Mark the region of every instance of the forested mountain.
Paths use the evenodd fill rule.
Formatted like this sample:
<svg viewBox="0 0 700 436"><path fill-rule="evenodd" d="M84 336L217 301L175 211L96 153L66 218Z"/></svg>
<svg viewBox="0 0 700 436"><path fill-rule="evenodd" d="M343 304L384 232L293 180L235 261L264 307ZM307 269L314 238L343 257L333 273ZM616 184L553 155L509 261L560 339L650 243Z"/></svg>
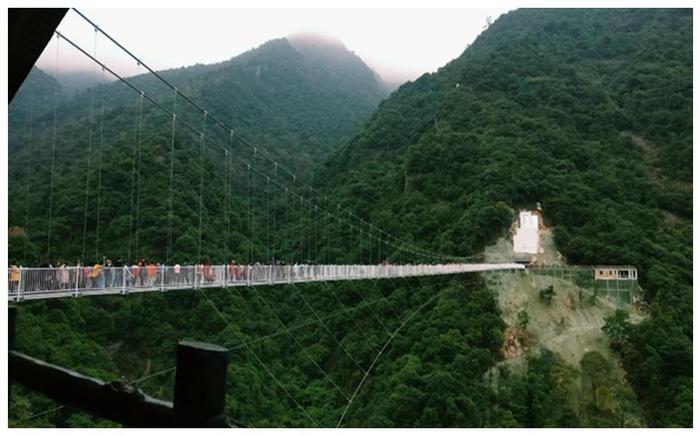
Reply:
<svg viewBox="0 0 700 436"><path fill-rule="evenodd" d="M243 222L240 203L246 182L253 184L253 197L263 202L270 183L261 174L245 174L244 159L274 176L275 169L251 148L235 140L211 119L222 121L247 140L302 177L308 177L316 162L321 161L368 117L386 93L378 78L364 63L341 44L306 37L297 41L298 50L286 38L273 40L228 61L211 65L197 65L160 73L208 112L206 118L149 73L128 79L179 118L174 130L173 185L177 250L186 259L195 255L192 231L198 228L199 214L208 214L203 224L208 257L223 261L224 230L223 209L237 215L232 225L240 235L230 242L240 257ZM61 249L53 252L62 259L74 262L86 252L126 258L131 251L123 236L132 237L136 226L147 237L137 245L147 257L165 258L166 224L163 220L169 209L169 178L171 142L171 117L120 82L94 87L71 98L56 90L56 82L42 71L34 69L10 106L10 226L17 227L20 239L11 241L10 256L24 263L36 263L47 249L49 217L45 206L56 200L51 219L52 233ZM229 173L236 188L234 199L226 206L224 198ZM109 216L112 225L99 235L99 218ZM229 159L236 158L235 167L225 159L224 148L230 149ZM200 130L211 139L201 148ZM94 248L100 237L104 250ZM201 195L202 207L197 204Z"/></svg>
<svg viewBox="0 0 700 436"><path fill-rule="evenodd" d="M295 37L293 45L286 37L271 41L222 63L178 68L160 72L163 76L209 111L211 116L224 120L236 120L229 124L249 140L274 152L283 153L286 162L299 170L308 166L310 155L316 162L320 157L311 153L326 153L368 117L386 93L379 77L341 43L312 36ZM83 91L73 98L65 96L59 109L59 120L75 122L80 116L89 117L90 99L104 99L110 107L133 106L135 98L132 91L118 82ZM128 79L158 100L172 104L172 91L161 84L151 75L145 74ZM32 81L43 82L36 69L18 93L17 100L27 100L31 96L54 100L53 96L32 87ZM12 114L18 103L14 103L9 109ZM35 112L36 118L44 114L40 110ZM14 130L19 130L20 125L13 125Z"/></svg>
<svg viewBox="0 0 700 436"><path fill-rule="evenodd" d="M331 70L371 84L374 76L348 54L331 62L322 53L338 50L337 44L281 39L202 72L175 70L165 73L222 118L240 123L242 134L287 159L299 156L274 146L308 144L295 167L330 156L315 172L314 184L330 199L314 198L318 205L340 202L374 224L425 249L453 255L476 254L508 229L515 209L540 202L560 250L570 263L636 265L651 309L650 318L637 325L623 324L616 345L648 426L691 426L692 414L692 10L530 10L511 11L494 22L463 54L436 72L400 86L336 152L329 151L358 125L346 106L362 107L375 96L373 85L340 97L328 86ZM172 368L175 343L184 337L220 344L232 349L226 415L254 426L335 426L363 374L356 366L377 362L345 416L344 426L558 426L625 426L630 401L606 390L604 370L593 354L573 369L547 350L529 356L524 374L503 372L501 385L494 390L484 375L501 359L504 324L493 294L477 274L452 278L394 279L376 281L246 288L34 302L22 306L17 330L20 351L103 378L149 379L138 385L152 395L172 398ZM74 114L89 118L91 97L99 108L100 92L84 93L59 105L58 175L56 180L55 245L71 259L80 257L85 218L88 252L125 257L133 201L135 165L140 161L143 212L139 222L143 257L162 259L166 237L170 118L146 108L140 116L136 97L117 85L95 88L105 92L104 138L112 152L101 207L110 222L96 251L96 145ZM250 176L242 165L235 165L232 200L225 201L223 154L200 149L197 137L178 128L175 138L175 251L182 263L197 258L197 227L203 204L203 252L220 262L230 253L238 259L265 261L271 216L277 216L285 260L302 259L318 223L308 218L306 205L272 196L263 177ZM50 135L35 133L10 156L10 224L30 235L11 238L10 253L21 259L28 250L36 260L44 254ZM53 403L17 388L10 411L11 425L86 426L110 424L67 408L31 419ZM331 220L312 245L322 251L308 258L344 262L368 258L361 234L338 231ZM572 405L572 374L583 374L602 385L587 404ZM409 319L383 354L379 353L389 335ZM88 148L94 156L85 193ZM303 327L279 335L281 324ZM203 173L207 195L201 200L199 185ZM205 125L197 114L185 113L186 119ZM51 114L34 121L52 127ZM258 230L250 233L249 206ZM312 66L313 74L296 61L302 57ZM227 230L222 216L232 217L232 231ZM162 101L172 105L172 96L163 91ZM319 45L318 57L305 55ZM317 112L314 100L329 110ZM274 67L265 60L285 59ZM267 368L286 389L275 384Z"/></svg>
<svg viewBox="0 0 700 436"><path fill-rule="evenodd" d="M459 57L438 71L406 84L383 103L361 132L332 157L319 175L319 183L327 180L327 188L370 221L435 251L466 255L477 252L509 223L508 208L542 205L545 216L554 224L557 246L571 263L637 265L653 313L651 319L630 329L621 357L652 426L690 425L692 413L692 14L691 10L604 10L518 10L502 16Z"/></svg>

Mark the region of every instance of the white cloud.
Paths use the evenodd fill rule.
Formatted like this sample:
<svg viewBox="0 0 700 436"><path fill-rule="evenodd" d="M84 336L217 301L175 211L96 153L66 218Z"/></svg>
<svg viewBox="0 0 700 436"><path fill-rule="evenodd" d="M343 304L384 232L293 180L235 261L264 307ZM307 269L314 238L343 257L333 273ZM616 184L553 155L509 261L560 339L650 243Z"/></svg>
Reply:
<svg viewBox="0 0 700 436"><path fill-rule="evenodd" d="M393 8L352 9L346 8L314 9L183 9L174 9L86 9L82 11L106 31L151 66L157 69L171 68L201 63L212 63L228 59L272 39L300 32L320 33L339 39L381 75L389 79L412 79L425 72L432 72L460 54L481 32L487 17L496 18L507 9L451 9ZM58 29L89 52L117 67L120 74L130 75L139 71L135 63L117 49L103 37L95 38L95 31L74 12L70 11ZM92 69L92 64L63 40L59 49L59 70ZM54 39L37 63L50 72L55 69L56 49Z"/></svg>

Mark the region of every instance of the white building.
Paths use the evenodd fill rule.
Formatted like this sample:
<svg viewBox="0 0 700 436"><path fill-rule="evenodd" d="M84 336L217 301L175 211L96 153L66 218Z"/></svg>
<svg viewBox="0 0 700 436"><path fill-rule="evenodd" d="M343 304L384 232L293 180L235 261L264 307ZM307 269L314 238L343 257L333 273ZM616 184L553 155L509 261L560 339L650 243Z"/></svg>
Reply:
<svg viewBox="0 0 700 436"><path fill-rule="evenodd" d="M528 211L520 211L519 218L518 227L513 238L514 251L517 253L524 253L537 254L539 243L539 216Z"/></svg>

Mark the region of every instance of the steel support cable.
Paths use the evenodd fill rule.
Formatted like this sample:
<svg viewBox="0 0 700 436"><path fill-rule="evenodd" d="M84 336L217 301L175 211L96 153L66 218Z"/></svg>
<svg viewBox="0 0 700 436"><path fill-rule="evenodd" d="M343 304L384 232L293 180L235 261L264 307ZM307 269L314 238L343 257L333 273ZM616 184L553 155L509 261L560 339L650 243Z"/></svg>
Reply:
<svg viewBox="0 0 700 436"><path fill-rule="evenodd" d="M277 378L252 348L241 339L241 334L230 322L201 288L196 288L210 305L224 323L232 330L258 363L273 380L301 411L313 424L314 426L318 427L317 421L310 416L299 402Z"/></svg>
<svg viewBox="0 0 700 436"><path fill-rule="evenodd" d="M248 165L247 168L247 205L246 224L248 232L248 237L249 245L248 243L247 264L249 265L251 264L252 256L252 233L251 210L251 185L250 180L251 176L250 165Z"/></svg>
<svg viewBox="0 0 700 436"><path fill-rule="evenodd" d="M25 204L25 212L23 228L25 233L29 236L29 208L31 191L30 187L31 169L31 163L30 159L25 159L26 163L25 186L25 196L24 200ZM34 114L35 94L33 91L30 95L29 108L29 119L27 140L28 146L27 148L31 150L33 148L34 138L33 132ZM28 244L25 242L23 246L23 262L27 262L27 254Z"/></svg>
<svg viewBox="0 0 700 436"><path fill-rule="evenodd" d="M95 258L99 260L100 245L101 208L102 176L103 157L104 137L104 117L105 109L104 88L101 94L100 113L100 135L98 149L98 182L97 191L96 224L95 247ZM103 78L103 82L105 81L104 74L104 70L102 70Z"/></svg>
<svg viewBox="0 0 700 436"><path fill-rule="evenodd" d="M151 97L147 95L143 91L136 87L130 82L112 70L103 63L92 56L83 49L56 30L57 35L65 40L82 53L100 65L118 79L136 92L142 95L153 104L166 113L171 113L168 109ZM234 130L229 129L240 142L252 147L256 155L259 154L274 164L278 162L268 157L263 153L259 153L259 149L255 146L246 142L245 140L237 135ZM434 259L469 259L464 257L436 255L428 255ZM370 224L349 210L341 209L342 212L347 212L351 218L363 223ZM178 119L184 126L201 136L203 134L186 121ZM381 234L386 235L389 239L393 239L399 241L405 245L403 241L374 226ZM293 173L289 172L282 166L278 164L280 169L284 172L293 177L293 181L296 182L296 177ZM224 149L226 149L208 137L204 137L205 140ZM256 168L252 168L254 172L258 173L265 177L270 177ZM303 185L308 187L309 192L313 192L318 193L318 191L302 182ZM190 101L185 95L178 91L178 95ZM245 164L245 161L235 156L234 157L241 162ZM401 251L408 251L408 249L399 246ZM418 251L410 249L417 254ZM274 181L279 186L284 186ZM171 89L176 89L173 85ZM202 109L201 112L207 112ZM218 125L220 123L214 122Z"/></svg>
<svg viewBox="0 0 700 436"><path fill-rule="evenodd" d="M386 333L390 333L390 331L386 326L381 320L380 318L376 313L373 308L370 307L370 311L375 319L381 326L385 331ZM356 287L352 286L352 284L350 284L355 294L358 295L361 301L364 301L364 297L362 295L357 289ZM370 279L371 282L375 279ZM383 299L383 294L382 297Z"/></svg>
<svg viewBox="0 0 700 436"><path fill-rule="evenodd" d="M75 8L72 9L82 18L89 23L109 40L138 63L142 65L154 76L169 88L176 92L191 105L202 114L207 111L187 96L181 92L172 84L160 74L149 66L105 31L81 12ZM237 133L235 131L213 116L210 116L213 124L229 132L233 132L239 142L254 150L258 151L259 147L251 143ZM277 163L277 161L265 152L259 151L262 157L272 163ZM281 165L280 169L290 177L297 178L293 172ZM312 192L319 193L307 183L300 182L304 185L309 186ZM363 222L369 223L353 213L353 216Z"/></svg>
<svg viewBox="0 0 700 436"><path fill-rule="evenodd" d="M53 128L50 165L50 177L49 198L47 236L47 248L46 257L47 262L51 262L51 247L52 225L53 203L54 172L55 168L55 154L57 130L57 117L59 98L59 87L57 83L55 92L55 96L53 116ZM59 49L60 47L60 36L57 34L56 45L55 70L55 77L58 77Z"/></svg>
<svg viewBox="0 0 700 436"><path fill-rule="evenodd" d="M173 93L173 106L171 120L170 155L169 182L169 203L168 226L167 240L166 257L166 263L168 263L172 260L173 244L174 206L174 174L175 152L175 142L176 120L177 117L176 112L177 93Z"/></svg>
<svg viewBox="0 0 700 436"><path fill-rule="evenodd" d="M231 230L231 218L230 214L231 204L231 193L232 189L231 182L231 160L228 149L225 152L225 192L224 211L226 231L225 234L225 247L226 259L225 263L228 264L231 260L230 248ZM233 141L233 137L231 134L230 140ZM232 143L230 147L234 147Z"/></svg>
<svg viewBox="0 0 700 436"><path fill-rule="evenodd" d="M289 247L290 247L291 235L289 235L289 212L288 193L288 189L289 188L285 187L284 202L284 223L282 228L287 230L284 240L283 245L283 251L285 259L288 264L292 262L292 256Z"/></svg>
<svg viewBox="0 0 700 436"><path fill-rule="evenodd" d="M374 367L382 355L386 350L395 337L411 319L417 315L422 309L440 296L446 290L442 290L427 300L411 313L394 331L389 337L375 357L365 374L357 386L343 411L341 416L335 428L340 428L345 417L349 409L361 388Z"/></svg>
<svg viewBox="0 0 700 436"><path fill-rule="evenodd" d="M365 339L367 343L371 345L375 352L380 349L370 339L365 330L362 328L353 315L349 315L351 320L357 329ZM337 293L333 290L331 285L324 281L320 283L322 283L330 292L333 297L341 308L347 308L347 306L338 298ZM364 301L361 302L364 303Z"/></svg>
<svg viewBox="0 0 700 436"><path fill-rule="evenodd" d="M255 286L250 286L253 290L258 298L278 322L282 327L304 355L321 373L342 396L349 402L349 398L347 395L333 380L313 357L308 352L303 345L289 329L289 328L279 317L262 295L257 290ZM233 296L228 288L226 288L232 298ZM240 290L238 295L241 295Z"/></svg>
<svg viewBox="0 0 700 436"><path fill-rule="evenodd" d="M362 367L352 355L330 330L326 324L320 318L315 310L308 302L307 300L300 291L296 284L292 283L296 293L299 295L305 304L310 310L319 323L326 332L333 338L336 343L364 375L367 371Z"/></svg>
<svg viewBox="0 0 700 436"><path fill-rule="evenodd" d="M298 240L299 238L299 263L303 264L308 262L307 256L305 256L307 248L306 247L307 244L306 239L306 231L307 227L305 224L305 219L306 217L305 210L303 207L303 195L298 195L299 203L299 226L300 226L298 230L300 234Z"/></svg>
<svg viewBox="0 0 700 436"><path fill-rule="evenodd" d="M140 234L141 226L140 228L141 210L141 180L142 146L143 139L142 134L143 114L140 107L137 132L137 159L136 166L137 164L136 177L136 206L135 219L136 223L135 236L135 249L136 253L140 253ZM143 93L142 95L140 105L142 105L143 97Z"/></svg>
<svg viewBox="0 0 700 436"><path fill-rule="evenodd" d="M273 186L272 199L272 237L272 255L273 261L280 257L276 250L277 246L278 233L277 232L277 190ZM275 165L273 178L277 179L277 170L278 166L277 163Z"/></svg>
<svg viewBox="0 0 700 436"><path fill-rule="evenodd" d="M199 195L199 200L198 243L198 262L203 263L202 254L202 234L203 230L204 188L205 157L205 145L204 138L206 134L207 120L207 112L205 112L203 116L203 129L200 135L200 172Z"/></svg>
<svg viewBox="0 0 700 436"><path fill-rule="evenodd" d="M400 320L400 316L396 311L394 308L393 304L390 303L388 297L385 297L382 291L379 287L377 283L378 279L370 279L371 282L374 286L376 290L389 305L389 307L397 320ZM389 277L390 280L393 280L393 278ZM393 295L393 293L389 295Z"/></svg>
<svg viewBox="0 0 700 436"><path fill-rule="evenodd" d="M231 353L248 345L252 345L284 334L288 331L294 331L317 324L320 320L313 318L288 328L279 330L270 334L246 341L242 341L241 343L227 347ZM332 319L344 314L348 314L357 310L361 309L367 305L374 304L381 300L379 298L367 301L366 305L357 305L350 308L344 308L330 313L330 314L320 317L321 320L327 320Z"/></svg>
<svg viewBox="0 0 700 436"><path fill-rule="evenodd" d="M94 117L94 100L95 86L90 87L90 105L89 110L90 114L88 134L88 146L87 169L85 176L85 192L83 225L82 240L81 259L85 264L86 260L85 256L87 233L88 212L89 200L89 188L91 168L93 143ZM94 39L93 56L97 57L97 33L95 30L94 35ZM92 62L92 81L94 85L95 77L96 64Z"/></svg>
<svg viewBox="0 0 700 436"><path fill-rule="evenodd" d="M129 230L129 239L127 260L131 262L133 231L133 219L135 202L136 170L137 144L137 138L138 120L140 117L142 101L143 101L143 94L141 93L138 99L137 111L137 115L134 119L134 141L132 151L131 191L130 200Z"/></svg>
<svg viewBox="0 0 700 436"><path fill-rule="evenodd" d="M269 265L273 265L273 260L271 256L271 219L272 211L271 213L270 194L270 177L268 176L266 180L264 200L266 205L265 228L266 256L266 261Z"/></svg>
<svg viewBox="0 0 700 436"><path fill-rule="evenodd" d="M250 223L250 236L249 240L250 242L249 246L250 250L250 259L248 263L249 265L253 264L253 255L257 255L254 250L255 230L255 223L254 210L252 207L253 198L257 198L256 192L256 188L255 171L253 171L252 176L251 195L249 195L249 201ZM254 166L257 153L255 153L253 159L253 166ZM248 167L249 171L251 169L251 165L249 163ZM249 275L251 272L249 270Z"/></svg>

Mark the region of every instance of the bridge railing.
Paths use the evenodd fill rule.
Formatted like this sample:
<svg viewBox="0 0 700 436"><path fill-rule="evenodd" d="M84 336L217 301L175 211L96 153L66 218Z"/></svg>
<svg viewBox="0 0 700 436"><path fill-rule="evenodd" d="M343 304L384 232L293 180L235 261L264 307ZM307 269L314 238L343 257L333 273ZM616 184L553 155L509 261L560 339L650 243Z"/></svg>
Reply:
<svg viewBox="0 0 700 436"><path fill-rule="evenodd" d="M421 276L505 269L524 269L520 264L486 264L398 265L323 265L305 264L283 265L177 265L152 265L145 266L99 267L78 266L49 268L32 268L12 267L8 269L8 295L11 300L88 295L109 294L137 292L164 291L173 289L216 288L231 286L244 286L322 281L376 279L395 277Z"/></svg>

